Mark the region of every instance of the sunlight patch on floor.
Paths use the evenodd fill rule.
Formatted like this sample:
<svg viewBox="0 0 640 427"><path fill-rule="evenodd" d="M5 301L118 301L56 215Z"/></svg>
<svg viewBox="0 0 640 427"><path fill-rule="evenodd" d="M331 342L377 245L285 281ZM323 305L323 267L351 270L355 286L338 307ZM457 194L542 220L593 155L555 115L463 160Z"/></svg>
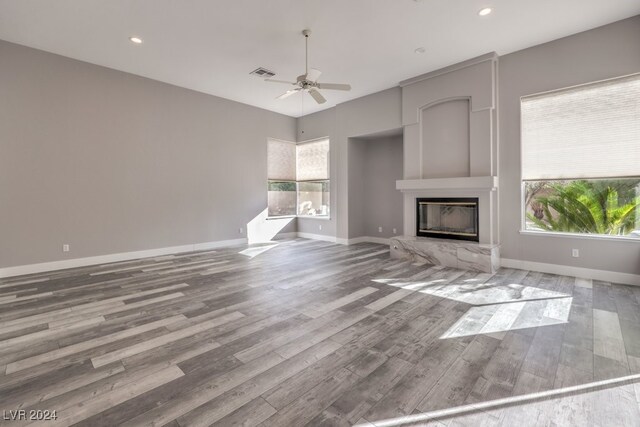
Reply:
<svg viewBox="0 0 640 427"><path fill-rule="evenodd" d="M513 330L567 323L573 298L568 294L540 288L513 283L509 284L498 284L490 282L475 282L473 278L459 281L448 279L414 280L399 278L379 278L372 281L391 286L453 300L472 305L466 313L439 338L444 339L480 334L488 334Z"/></svg>
<svg viewBox="0 0 640 427"><path fill-rule="evenodd" d="M569 294L518 284L511 284L499 285L491 283L473 283L466 280L459 283L449 283L444 279L438 279L423 281L404 281L400 279L373 279L374 282L381 283L396 287L413 290L439 297L450 299L474 305L497 304L502 303L544 299L569 297Z"/></svg>
<svg viewBox="0 0 640 427"><path fill-rule="evenodd" d="M467 283L463 284L450 284L428 287L420 289L419 291L436 296L455 300L475 305L493 304L564 297L568 297L568 294L517 284L499 285L495 285L490 283L476 284Z"/></svg>
<svg viewBox="0 0 640 427"><path fill-rule="evenodd" d="M259 246L251 247L239 252L239 254L244 255L250 258L253 258L277 246L278 246L278 242L273 244Z"/></svg>
<svg viewBox="0 0 640 427"><path fill-rule="evenodd" d="M292 217L272 218L268 218L268 209L265 209L253 218L246 226L248 242L249 244L269 242L290 223L293 219Z"/></svg>

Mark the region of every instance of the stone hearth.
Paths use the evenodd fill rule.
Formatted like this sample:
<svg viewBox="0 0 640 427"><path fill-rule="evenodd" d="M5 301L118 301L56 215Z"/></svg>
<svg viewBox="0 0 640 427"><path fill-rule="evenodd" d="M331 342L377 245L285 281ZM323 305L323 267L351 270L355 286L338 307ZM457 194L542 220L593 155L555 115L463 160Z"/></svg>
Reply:
<svg viewBox="0 0 640 427"><path fill-rule="evenodd" d="M490 273L495 273L499 267L499 245L493 244L483 244L454 240L407 236L401 236L390 239L390 250L392 258L407 258L432 264L468 270Z"/></svg>

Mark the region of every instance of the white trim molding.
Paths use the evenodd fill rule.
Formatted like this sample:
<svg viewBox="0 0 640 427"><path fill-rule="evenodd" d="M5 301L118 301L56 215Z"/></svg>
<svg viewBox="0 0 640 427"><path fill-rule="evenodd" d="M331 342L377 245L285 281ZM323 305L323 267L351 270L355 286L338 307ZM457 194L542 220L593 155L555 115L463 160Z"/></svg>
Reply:
<svg viewBox="0 0 640 427"><path fill-rule="evenodd" d="M353 238L339 238L332 236L298 232L297 235L298 237L303 238L326 241L343 245L350 245L367 242L381 244L385 245L389 245L390 241L390 238L385 238L369 236L364 236Z"/></svg>
<svg viewBox="0 0 640 427"><path fill-rule="evenodd" d="M249 244L246 238L225 240L191 244L136 251L62 260L0 268L0 278L6 278L16 276L81 267L160 256L205 250L238 245ZM348 243L347 239L338 239L334 236L297 232L278 233L274 239L282 239L298 237L335 243L349 244L359 243L355 241ZM369 240L359 240L388 244L388 239L371 238L357 238Z"/></svg>
<svg viewBox="0 0 640 427"><path fill-rule="evenodd" d="M128 252L103 255L10 267L0 268L0 278L4 278L22 275L117 262L152 257L197 251L248 244L246 238L216 241ZM598 280L609 282L640 286L640 275L610 271L560 265L502 258L501 267L512 268ZM364 236L350 239L338 238L334 236L299 232L279 233L278 238L291 238L298 237L348 245L368 242L388 245L390 239L370 236Z"/></svg>
<svg viewBox="0 0 640 427"><path fill-rule="evenodd" d="M403 87L428 79L456 71L476 65L486 61L491 61L496 62L498 59L498 54L495 52L490 52L459 63L455 64L436 70L411 78L399 82L399 86Z"/></svg>
<svg viewBox="0 0 640 427"><path fill-rule="evenodd" d="M640 275L605 270L601 270L555 264L543 263L529 261L501 258L501 267L535 271L546 273L598 280L612 283L633 285L640 286Z"/></svg>
<svg viewBox="0 0 640 427"><path fill-rule="evenodd" d="M396 180L396 189L406 192L414 192L420 190L484 190L495 191L498 187L498 180L497 176L484 176L480 177L465 177L445 178Z"/></svg>
<svg viewBox="0 0 640 427"><path fill-rule="evenodd" d="M370 236L362 236L358 237L349 239L339 239L340 241L338 243L350 245L367 242L371 243L375 243L379 244L388 245L390 244L390 239L386 238Z"/></svg>
<svg viewBox="0 0 640 427"><path fill-rule="evenodd" d="M530 230L523 229L518 232L522 235L541 237L550 237L571 238L593 240L600 240L624 242L640 244L640 237L630 237L622 235L589 234L585 234L561 232L554 232Z"/></svg>
<svg viewBox="0 0 640 427"><path fill-rule="evenodd" d="M285 233L280 233L276 234L272 240L289 239L298 237L298 233L296 232L283 232Z"/></svg>
<svg viewBox="0 0 640 427"><path fill-rule="evenodd" d="M159 256L212 249L223 247L239 245L248 243L246 238L216 241L183 245L152 249L79 258L40 263L0 268L0 278L3 278L22 275L95 265Z"/></svg>
<svg viewBox="0 0 640 427"><path fill-rule="evenodd" d="M340 243L336 237L331 235L324 235L309 233L301 232L297 232L297 237L305 238L309 239L318 240L334 243Z"/></svg>
<svg viewBox="0 0 640 427"><path fill-rule="evenodd" d="M238 238L240 239L235 239L216 241L200 243L193 244L193 248L192 251L196 251L212 249L247 244L247 238Z"/></svg>

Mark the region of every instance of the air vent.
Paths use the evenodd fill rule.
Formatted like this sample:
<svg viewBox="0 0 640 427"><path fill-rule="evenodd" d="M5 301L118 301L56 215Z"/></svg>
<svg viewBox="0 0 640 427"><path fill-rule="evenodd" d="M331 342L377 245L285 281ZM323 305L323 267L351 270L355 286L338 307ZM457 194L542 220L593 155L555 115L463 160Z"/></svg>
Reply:
<svg viewBox="0 0 640 427"><path fill-rule="evenodd" d="M275 73L266 69L262 67L256 69L249 73L252 75L258 76L258 77L267 79L272 77L275 76Z"/></svg>

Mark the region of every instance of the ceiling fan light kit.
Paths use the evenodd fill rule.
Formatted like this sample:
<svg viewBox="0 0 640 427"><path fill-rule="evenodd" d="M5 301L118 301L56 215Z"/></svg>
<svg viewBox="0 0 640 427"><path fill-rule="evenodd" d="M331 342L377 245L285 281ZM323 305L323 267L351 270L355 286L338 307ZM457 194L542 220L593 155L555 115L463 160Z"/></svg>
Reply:
<svg viewBox="0 0 640 427"><path fill-rule="evenodd" d="M326 103L326 98L317 89L328 90L337 90L348 91L352 88L349 84L335 83L323 83L317 82L322 72L314 68L308 69L308 40L312 30L306 29L301 32L305 38L305 73L297 77L296 82L269 79L265 79L266 82L280 83L295 86L276 98L277 99L284 99L298 92L308 92L311 97L319 104Z"/></svg>

